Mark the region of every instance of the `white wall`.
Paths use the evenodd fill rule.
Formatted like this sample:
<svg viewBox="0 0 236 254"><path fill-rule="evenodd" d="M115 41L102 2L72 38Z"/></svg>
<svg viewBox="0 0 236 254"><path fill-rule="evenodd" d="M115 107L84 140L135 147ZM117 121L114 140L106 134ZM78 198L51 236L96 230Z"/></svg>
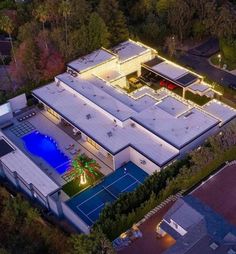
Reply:
<svg viewBox="0 0 236 254"><path fill-rule="evenodd" d="M160 172L160 167L156 165L156 164L149 160L143 155L141 154L137 151L131 147L130 148L130 160L139 167L141 168L150 175L156 171ZM145 161L146 163L147 164L142 164L141 161Z"/></svg>
<svg viewBox="0 0 236 254"><path fill-rule="evenodd" d="M120 72L126 74L124 75L128 75L132 73L137 71L138 72L138 76L141 75L141 63L147 62L148 61L152 59L152 52L150 51L146 52L145 53L134 58L132 58L120 64Z"/></svg>
<svg viewBox="0 0 236 254"><path fill-rule="evenodd" d="M62 210L65 217L75 226L84 233L87 234L91 233L90 232L90 228L80 219L78 215L73 212L63 201L62 204Z"/></svg>
<svg viewBox="0 0 236 254"><path fill-rule="evenodd" d="M126 76L122 77L114 81L110 82L112 85L118 86L122 88L126 88L127 86Z"/></svg>
<svg viewBox="0 0 236 254"><path fill-rule="evenodd" d="M5 176L12 182L13 186L14 184L17 188L19 184L18 185L18 181L14 172L11 172L7 167L6 169L5 165L2 165L4 173L5 173Z"/></svg>
<svg viewBox="0 0 236 254"><path fill-rule="evenodd" d="M32 198L33 197L32 192L30 189L30 186L29 186L25 184L20 180L18 180L19 186L22 190Z"/></svg>
<svg viewBox="0 0 236 254"><path fill-rule="evenodd" d="M188 232L179 225L171 219L170 218L170 222L169 222L165 220L164 221L171 227L176 231L182 236L186 234Z"/></svg>
<svg viewBox="0 0 236 254"><path fill-rule="evenodd" d="M125 163L129 162L130 160L130 147L127 147L127 148L123 150L114 156L113 165L114 163L113 168L116 169L120 167Z"/></svg>
<svg viewBox="0 0 236 254"><path fill-rule="evenodd" d="M58 196L58 193L54 193L56 194L53 194L53 196L48 196L48 202L49 206L53 213L54 212L57 216L61 216L62 215L62 211L61 202Z"/></svg>
<svg viewBox="0 0 236 254"><path fill-rule="evenodd" d="M209 137L215 134L220 131L219 126L218 124L217 126L216 126L208 131L204 134L199 137L195 140L181 149L180 152L180 156L178 157L181 157L187 153L188 152L203 144L204 141Z"/></svg>
<svg viewBox="0 0 236 254"><path fill-rule="evenodd" d="M26 107L27 106L27 102L26 95L24 94L22 94L9 100L13 112L16 112Z"/></svg>
<svg viewBox="0 0 236 254"><path fill-rule="evenodd" d="M90 69L86 71L81 73L81 77L85 78L90 76L92 74L97 74L103 72L105 70L113 69L117 70L117 60L118 62L117 58L115 58L107 62L102 63L99 65L95 66L95 67Z"/></svg>

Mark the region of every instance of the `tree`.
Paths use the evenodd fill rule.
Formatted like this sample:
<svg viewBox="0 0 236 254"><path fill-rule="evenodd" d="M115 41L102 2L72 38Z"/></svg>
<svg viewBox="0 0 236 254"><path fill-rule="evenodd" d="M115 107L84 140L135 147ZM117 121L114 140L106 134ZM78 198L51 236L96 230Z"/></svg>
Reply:
<svg viewBox="0 0 236 254"><path fill-rule="evenodd" d="M70 16L71 12L71 6L68 0L63 0L65 1L62 1L59 7L59 11L62 15L64 19L65 27L65 36L66 46L66 50L68 47L68 17ZM67 50L66 51L67 53Z"/></svg>
<svg viewBox="0 0 236 254"><path fill-rule="evenodd" d="M45 4L42 4L38 5L38 6L35 11L35 15L36 19L37 19L42 23L43 29L43 34L45 41L45 45L47 49L47 45L45 31L45 24L49 18L49 14L48 9L47 9Z"/></svg>
<svg viewBox="0 0 236 254"><path fill-rule="evenodd" d="M96 174L97 175L99 174L96 172L100 167L100 166L95 160L91 159L84 154L80 154L82 155L79 155L73 160L72 165L73 166L71 170L65 175L69 177L69 178L73 177L74 178L79 178L81 184L85 184L87 182L87 178L95 178Z"/></svg>
<svg viewBox="0 0 236 254"><path fill-rule="evenodd" d="M96 13L92 13L90 17L89 23L88 26L88 30L89 46L89 50L92 51L101 47L109 47L110 42L109 41L110 35L106 26L102 18Z"/></svg>
<svg viewBox="0 0 236 254"><path fill-rule="evenodd" d="M14 29L14 25L12 21L8 16L4 15L3 14L0 18L0 30L1 30L7 33L10 39L11 46L13 58L15 63L16 63L15 53L14 50L12 38L12 33Z"/></svg>
<svg viewBox="0 0 236 254"><path fill-rule="evenodd" d="M115 254L115 252L113 248L112 247L111 243L105 236L101 231L95 231L88 235L75 235L71 237L70 242L72 246L71 254Z"/></svg>
<svg viewBox="0 0 236 254"><path fill-rule="evenodd" d="M189 35L191 22L193 12L190 7L186 1L187 0L181 0L175 1L171 0L170 3L168 11L168 23L171 27L172 28L172 32L175 33L176 32L181 43L183 40L184 36L185 36Z"/></svg>
<svg viewBox="0 0 236 254"><path fill-rule="evenodd" d="M220 7L218 13L219 13L216 20L216 33L219 38L232 38L233 35L236 35L236 27L235 29L236 17L235 10L233 10L226 4L224 4L224 5Z"/></svg>
<svg viewBox="0 0 236 254"><path fill-rule="evenodd" d="M105 22L111 35L111 44L114 45L119 43L127 39L129 35L128 29L127 27L125 18L122 11L119 8L118 2L115 0L101 0L99 5L98 8L98 12L99 14Z"/></svg>

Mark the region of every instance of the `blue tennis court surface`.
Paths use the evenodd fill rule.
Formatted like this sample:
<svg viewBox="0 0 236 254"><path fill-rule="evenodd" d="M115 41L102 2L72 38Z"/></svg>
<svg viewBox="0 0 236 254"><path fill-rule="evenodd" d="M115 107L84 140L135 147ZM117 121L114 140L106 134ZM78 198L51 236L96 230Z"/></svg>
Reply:
<svg viewBox="0 0 236 254"><path fill-rule="evenodd" d="M104 180L95 186L88 189L79 194L68 201L67 204L87 225L92 226L98 218L101 211L107 202L112 202L116 200L120 194L127 192L133 191L136 187L143 183L144 179L149 175L140 168L131 162L129 162L124 166L118 169L114 172L103 179Z"/></svg>

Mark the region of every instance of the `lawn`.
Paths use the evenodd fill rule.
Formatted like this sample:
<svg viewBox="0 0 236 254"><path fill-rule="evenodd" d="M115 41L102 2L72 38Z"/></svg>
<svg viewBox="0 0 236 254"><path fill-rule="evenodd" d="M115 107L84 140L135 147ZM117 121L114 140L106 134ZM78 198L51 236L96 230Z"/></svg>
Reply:
<svg viewBox="0 0 236 254"><path fill-rule="evenodd" d="M194 94L188 91L187 92L186 90L185 99L190 100L197 104L201 106L205 104L211 100L211 99L205 96L201 96L197 94Z"/></svg>
<svg viewBox="0 0 236 254"><path fill-rule="evenodd" d="M232 70L236 69L236 64L235 62L233 63L224 58L224 56L220 56L222 57L221 60L220 67L222 68L225 63L227 66L227 70L231 71ZM210 59L211 63L216 66L219 67L219 59L218 54L213 55Z"/></svg>
<svg viewBox="0 0 236 254"><path fill-rule="evenodd" d="M77 194L83 190L84 190L94 185L100 181L104 176L101 172L97 171L96 170L97 175L94 175L94 178L87 178L87 183L82 185L80 184L80 180L79 178L75 178L75 179L71 181L66 183L62 188L63 191L70 197L75 196L73 195Z"/></svg>

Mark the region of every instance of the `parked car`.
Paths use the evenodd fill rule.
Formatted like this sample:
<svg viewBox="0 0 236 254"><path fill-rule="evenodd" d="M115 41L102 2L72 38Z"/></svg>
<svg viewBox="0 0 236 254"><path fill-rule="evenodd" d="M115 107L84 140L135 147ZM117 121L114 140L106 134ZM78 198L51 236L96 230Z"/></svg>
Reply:
<svg viewBox="0 0 236 254"><path fill-rule="evenodd" d="M142 87L142 85L138 79L134 77L132 77L128 80L130 85L136 88L138 88Z"/></svg>
<svg viewBox="0 0 236 254"><path fill-rule="evenodd" d="M163 87L165 87L170 90L175 90L173 89L177 88L177 85L174 84L166 80L161 80L160 82L160 86Z"/></svg>

